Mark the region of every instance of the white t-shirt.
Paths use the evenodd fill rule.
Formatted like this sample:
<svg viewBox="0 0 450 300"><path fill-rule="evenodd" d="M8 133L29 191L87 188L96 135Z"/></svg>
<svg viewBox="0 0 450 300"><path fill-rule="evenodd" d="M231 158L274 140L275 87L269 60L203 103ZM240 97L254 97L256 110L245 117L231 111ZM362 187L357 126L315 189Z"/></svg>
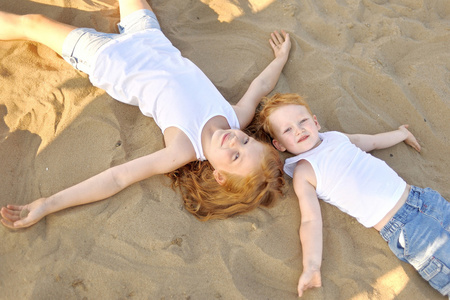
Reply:
<svg viewBox="0 0 450 300"><path fill-rule="evenodd" d="M291 178L298 161L303 159L308 161L314 169L317 181L316 191L318 198L338 207L342 211L354 217L363 225L367 227L374 227L392 209L401 197L406 187L406 182L401 178L383 161L363 151L350 142L347 136L339 132L318 133L323 142L316 148L286 160L284 170Z"/></svg>
<svg viewBox="0 0 450 300"><path fill-rule="evenodd" d="M169 127L176 127L183 131L191 141L199 160L205 160L201 143L201 133L206 122L216 115L225 116L231 129L239 129L239 122L235 111L201 70L179 52L164 35L159 29L149 29L131 34L124 35L104 45L97 51L90 77L92 84L103 89L115 99L125 103L138 106L144 115L152 117L163 132Z"/></svg>

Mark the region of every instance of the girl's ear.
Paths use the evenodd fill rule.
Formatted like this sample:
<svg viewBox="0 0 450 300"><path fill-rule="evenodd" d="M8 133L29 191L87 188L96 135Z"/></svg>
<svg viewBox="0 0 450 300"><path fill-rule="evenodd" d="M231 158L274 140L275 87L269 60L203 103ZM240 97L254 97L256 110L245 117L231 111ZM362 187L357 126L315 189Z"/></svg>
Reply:
<svg viewBox="0 0 450 300"><path fill-rule="evenodd" d="M226 181L226 179L224 175L219 171L218 170L214 170L213 173L215 179L219 185L224 185Z"/></svg>
<svg viewBox="0 0 450 300"><path fill-rule="evenodd" d="M313 119L316 125L318 130L322 129L321 128L321 127L317 119L316 115L313 115Z"/></svg>
<svg viewBox="0 0 450 300"><path fill-rule="evenodd" d="M274 139L273 138L272 143L275 147L278 150L282 152L286 151L286 149L278 140Z"/></svg>

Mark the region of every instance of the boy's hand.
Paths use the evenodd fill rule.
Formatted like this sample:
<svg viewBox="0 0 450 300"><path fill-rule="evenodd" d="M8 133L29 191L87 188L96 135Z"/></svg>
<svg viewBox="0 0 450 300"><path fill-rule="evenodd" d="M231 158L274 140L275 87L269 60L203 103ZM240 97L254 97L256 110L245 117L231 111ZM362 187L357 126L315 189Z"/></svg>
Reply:
<svg viewBox="0 0 450 300"><path fill-rule="evenodd" d="M407 137L406 138L404 141L405 143L413 148L417 151L419 152L421 151L421 147L420 145L413 134L407 129L410 126L408 125L401 125L399 128L399 130L405 133Z"/></svg>
<svg viewBox="0 0 450 300"><path fill-rule="evenodd" d="M271 34L271 38L269 41L274 53L275 57L288 57L291 46L290 38L289 34L282 30L280 35L279 31L275 31Z"/></svg>
<svg viewBox="0 0 450 300"><path fill-rule="evenodd" d="M9 228L15 229L28 227L36 223L46 215L44 207L45 207L45 198L41 198L27 205L22 206L10 205L1 208L1 223L5 226Z"/></svg>
<svg viewBox="0 0 450 300"><path fill-rule="evenodd" d="M322 286L321 281L321 275L320 270L315 270L307 271L305 270L302 274L299 280L298 287L298 293L299 297L302 297L304 291L311 288L320 287Z"/></svg>

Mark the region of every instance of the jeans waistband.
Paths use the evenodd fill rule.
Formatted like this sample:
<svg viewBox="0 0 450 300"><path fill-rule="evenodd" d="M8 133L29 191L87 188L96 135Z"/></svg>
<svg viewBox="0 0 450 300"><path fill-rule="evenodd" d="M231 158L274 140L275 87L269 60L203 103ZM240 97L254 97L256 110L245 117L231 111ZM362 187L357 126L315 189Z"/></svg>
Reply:
<svg viewBox="0 0 450 300"><path fill-rule="evenodd" d="M423 189L415 186L411 186L410 192L405 203L397 212L388 223L384 226L380 232L380 236L381 235L385 241L390 241L389 240L395 232L403 227L407 221L410 214L420 208L421 206L420 194L423 193Z"/></svg>

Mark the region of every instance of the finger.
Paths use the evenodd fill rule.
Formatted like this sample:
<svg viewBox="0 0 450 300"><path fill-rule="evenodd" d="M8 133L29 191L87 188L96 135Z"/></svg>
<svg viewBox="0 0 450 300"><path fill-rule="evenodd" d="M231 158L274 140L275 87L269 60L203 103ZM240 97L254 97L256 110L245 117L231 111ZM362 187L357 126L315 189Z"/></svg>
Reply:
<svg viewBox="0 0 450 300"><path fill-rule="evenodd" d="M275 45L279 45L280 44L279 37L278 38L279 34L277 31L273 31L275 32L271 33L271 38Z"/></svg>
<svg viewBox="0 0 450 300"><path fill-rule="evenodd" d="M277 38L276 37L274 33L271 33L271 38L270 40L273 44L274 45L276 46L274 47L278 46L279 43Z"/></svg>
<svg viewBox="0 0 450 300"><path fill-rule="evenodd" d="M12 205L9 204L5 207L11 210L15 210L20 211L23 207L24 206Z"/></svg>
<svg viewBox="0 0 450 300"><path fill-rule="evenodd" d="M302 297L303 293L307 288L305 284L303 283L299 283L298 288L298 293L299 297Z"/></svg>
<svg viewBox="0 0 450 300"><path fill-rule="evenodd" d="M269 42L272 48L275 49L277 48L277 45L273 42L272 38L270 41L269 39Z"/></svg>
<svg viewBox="0 0 450 300"><path fill-rule="evenodd" d="M9 228L14 229L14 223L6 219L1 219L1 222L4 226Z"/></svg>
<svg viewBox="0 0 450 300"><path fill-rule="evenodd" d="M8 214L12 216L17 216L17 218L20 214L20 211L22 210L11 209L7 208L5 208L1 210Z"/></svg>
<svg viewBox="0 0 450 300"><path fill-rule="evenodd" d="M290 37L289 33L286 33L285 31L284 35L285 33L284 38L284 42L290 42Z"/></svg>
<svg viewBox="0 0 450 300"><path fill-rule="evenodd" d="M274 35L276 38L278 43L280 44L284 42L284 39L283 38L278 31L274 31Z"/></svg>
<svg viewBox="0 0 450 300"><path fill-rule="evenodd" d="M283 37L283 41L285 42L289 40L289 32L288 34L285 30L281 30L281 34Z"/></svg>
<svg viewBox="0 0 450 300"><path fill-rule="evenodd" d="M299 287L298 290L298 297L302 297L303 293L303 289Z"/></svg>
<svg viewBox="0 0 450 300"><path fill-rule="evenodd" d="M1 213L2 217L9 220L13 222L20 219L20 212L16 211L12 211L12 210L6 208L2 208Z"/></svg>
<svg viewBox="0 0 450 300"><path fill-rule="evenodd" d="M25 221L28 219L22 219L24 220L20 220L15 222L14 221L13 228L21 228L26 227L31 225L27 224L29 222Z"/></svg>
<svg viewBox="0 0 450 300"><path fill-rule="evenodd" d="M419 152L421 151L421 147L419 143L415 137L411 135L409 139L405 142L414 149Z"/></svg>

